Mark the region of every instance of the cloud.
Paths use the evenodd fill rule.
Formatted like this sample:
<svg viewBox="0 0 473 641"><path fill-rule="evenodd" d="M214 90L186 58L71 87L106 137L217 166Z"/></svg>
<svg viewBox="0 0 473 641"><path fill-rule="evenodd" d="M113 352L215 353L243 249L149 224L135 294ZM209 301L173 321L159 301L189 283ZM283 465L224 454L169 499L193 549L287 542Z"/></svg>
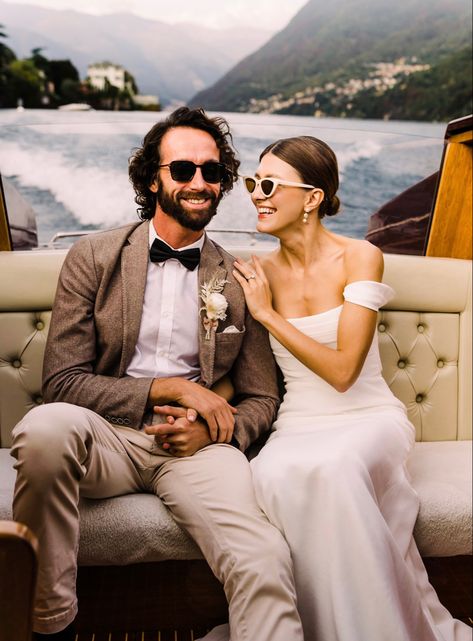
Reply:
<svg viewBox="0 0 473 641"><path fill-rule="evenodd" d="M14 4L31 4L59 10L70 9L95 15L122 12L128 12L144 17L169 23L182 22L198 23L209 27L222 28L237 26L252 26L262 30L275 31L282 29L298 10L305 4L307 0L293 0L289 3L285 0L234 0L225 4L220 0L198 0L198 12L196 0L181 0L177 2L169 2L169 0L99 0L81 0L80 5L74 0L26 0L22 1L6 0Z"/></svg>

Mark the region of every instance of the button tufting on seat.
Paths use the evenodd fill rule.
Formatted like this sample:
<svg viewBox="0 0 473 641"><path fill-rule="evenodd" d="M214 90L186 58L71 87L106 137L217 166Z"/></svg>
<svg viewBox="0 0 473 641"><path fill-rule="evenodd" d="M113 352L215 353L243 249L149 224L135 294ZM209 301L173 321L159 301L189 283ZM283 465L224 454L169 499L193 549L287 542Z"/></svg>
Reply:
<svg viewBox="0 0 473 641"><path fill-rule="evenodd" d="M386 325L384 323L380 323L378 326L378 331L382 333L386 331Z"/></svg>
<svg viewBox="0 0 473 641"><path fill-rule="evenodd" d="M43 399L42 396L37 396L37 398L36 396L34 400L35 402L35 403L39 405L43 403Z"/></svg>
<svg viewBox="0 0 473 641"><path fill-rule="evenodd" d="M12 366L17 369L21 367L21 361L18 359L17 359L12 362Z"/></svg>
<svg viewBox="0 0 473 641"><path fill-rule="evenodd" d="M424 399L424 395L422 394L417 394L415 399L417 403L421 403Z"/></svg>
<svg viewBox="0 0 473 641"><path fill-rule="evenodd" d="M437 367L439 368L443 368L445 364L446 363L442 360L440 358L437 362Z"/></svg>
<svg viewBox="0 0 473 641"><path fill-rule="evenodd" d="M421 324L418 324L417 327L419 333L423 333L425 330L425 325Z"/></svg>
<svg viewBox="0 0 473 641"><path fill-rule="evenodd" d="M44 328L44 323L42 321L38 321L35 326L37 330L43 330Z"/></svg>
<svg viewBox="0 0 473 641"><path fill-rule="evenodd" d="M405 368L407 364L406 361L401 359L402 360L399 360L397 364L400 369L404 369Z"/></svg>

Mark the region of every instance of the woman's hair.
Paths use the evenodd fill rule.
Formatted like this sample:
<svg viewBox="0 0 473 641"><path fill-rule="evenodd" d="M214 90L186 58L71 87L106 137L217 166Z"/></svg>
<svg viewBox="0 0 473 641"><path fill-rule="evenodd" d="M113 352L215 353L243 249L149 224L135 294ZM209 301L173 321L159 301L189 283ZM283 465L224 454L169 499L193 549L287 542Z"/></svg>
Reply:
<svg viewBox="0 0 473 641"><path fill-rule="evenodd" d="M220 153L219 161L225 165L227 171L221 182L222 196L230 191L238 178L238 168L240 163L233 148L233 141L227 121L221 117L209 118L202 109L190 109L186 107L180 107L169 115L166 119L155 124L143 139L142 146L135 150L129 161L129 177L136 194L135 201L138 205L138 214L142 220L148 220L154 217L156 204L156 194L149 189L156 179L158 168L161 163L160 154L160 144L165 134L170 130L177 127L188 127L201 130L210 134L215 141Z"/></svg>
<svg viewBox="0 0 473 641"><path fill-rule="evenodd" d="M260 161L266 154L270 153L292 166L299 174L303 182L321 189L324 193L324 198L319 207L318 214L319 218L335 215L339 211L340 201L336 194L339 186L338 163L333 150L324 142L312 136L301 136L281 139L271 144L263 150L260 156Z"/></svg>

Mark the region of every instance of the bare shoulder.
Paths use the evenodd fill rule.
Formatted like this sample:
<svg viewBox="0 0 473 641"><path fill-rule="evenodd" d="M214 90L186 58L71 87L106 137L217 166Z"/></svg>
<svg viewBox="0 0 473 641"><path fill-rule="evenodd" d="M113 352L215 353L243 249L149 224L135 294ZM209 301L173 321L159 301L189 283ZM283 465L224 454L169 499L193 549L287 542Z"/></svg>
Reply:
<svg viewBox="0 0 473 641"><path fill-rule="evenodd" d="M355 239L348 239L345 250L345 264L347 275L347 282L364 279L381 281L384 269L384 260L383 255L380 249L368 241Z"/></svg>

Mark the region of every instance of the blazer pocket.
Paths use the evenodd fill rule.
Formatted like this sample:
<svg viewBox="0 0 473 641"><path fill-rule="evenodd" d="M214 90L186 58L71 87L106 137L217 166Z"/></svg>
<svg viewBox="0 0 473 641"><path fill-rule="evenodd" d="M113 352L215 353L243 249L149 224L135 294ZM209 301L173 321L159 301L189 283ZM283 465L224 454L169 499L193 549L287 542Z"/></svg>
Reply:
<svg viewBox="0 0 473 641"><path fill-rule="evenodd" d="M227 327L220 333L223 334L242 334L246 331L244 326L242 330L239 330L235 325L231 325Z"/></svg>
<svg viewBox="0 0 473 641"><path fill-rule="evenodd" d="M230 345L234 344L237 345L241 345L241 343L246 331L244 328L243 330L231 331L227 332L223 331L221 332L217 332L215 336L216 344L226 345Z"/></svg>

